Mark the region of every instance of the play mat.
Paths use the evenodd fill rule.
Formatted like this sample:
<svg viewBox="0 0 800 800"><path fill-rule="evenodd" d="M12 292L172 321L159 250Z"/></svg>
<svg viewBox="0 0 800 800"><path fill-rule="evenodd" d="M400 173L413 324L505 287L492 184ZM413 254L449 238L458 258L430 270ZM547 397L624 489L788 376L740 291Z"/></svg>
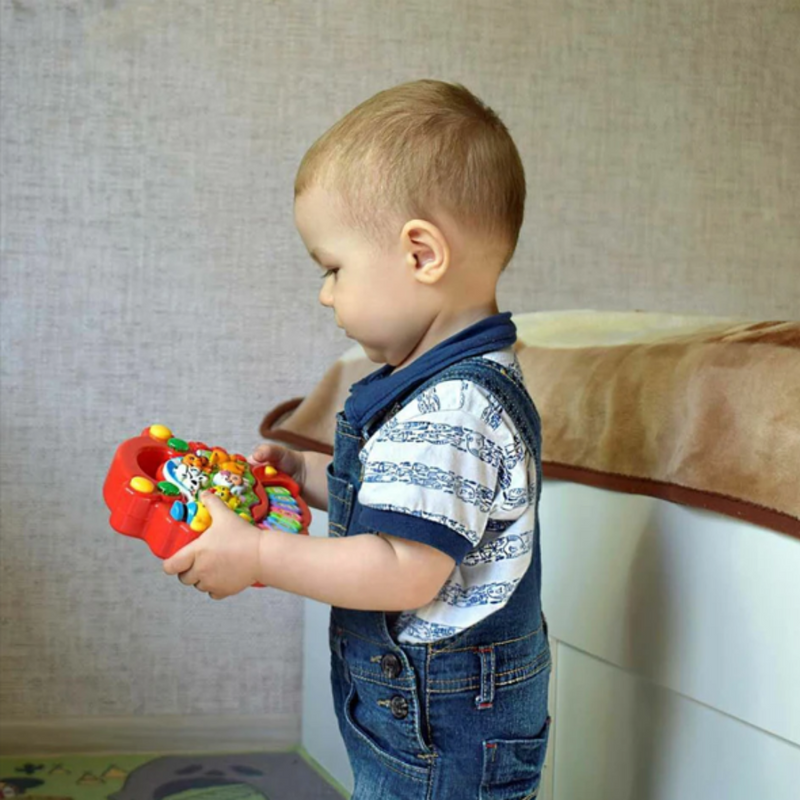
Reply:
<svg viewBox="0 0 800 800"><path fill-rule="evenodd" d="M21 798L35 800L264 800L341 800L342 794L325 781L298 753L253 753L247 754L158 756L150 755L71 755L59 757L0 757L0 798Z"/></svg>

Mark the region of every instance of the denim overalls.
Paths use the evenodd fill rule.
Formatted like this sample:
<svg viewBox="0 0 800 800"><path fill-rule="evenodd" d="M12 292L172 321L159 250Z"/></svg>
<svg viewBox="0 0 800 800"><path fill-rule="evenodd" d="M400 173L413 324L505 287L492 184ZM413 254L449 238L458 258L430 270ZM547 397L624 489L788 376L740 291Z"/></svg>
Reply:
<svg viewBox="0 0 800 800"><path fill-rule="evenodd" d="M331 672L334 705L355 778L354 800L521 800L537 796L549 729L547 693L551 659L540 599L541 564L537 516L532 562L506 606L460 634L431 644L399 645L390 634L386 613L332 608L330 628ZM528 393L513 375L495 362L472 355L427 375L399 401L401 406L440 380L466 378L490 390L501 402L535 459L539 496L541 483L540 420ZM357 530L361 476L359 452L367 438L339 412L333 460L328 470L330 536L345 536L368 532ZM397 407L395 396L376 418Z"/></svg>

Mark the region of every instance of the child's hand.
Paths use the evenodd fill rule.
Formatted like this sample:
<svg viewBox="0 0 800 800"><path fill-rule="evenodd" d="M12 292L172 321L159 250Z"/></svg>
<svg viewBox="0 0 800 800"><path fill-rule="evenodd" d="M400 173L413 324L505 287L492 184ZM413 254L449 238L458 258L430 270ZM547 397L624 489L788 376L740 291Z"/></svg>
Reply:
<svg viewBox="0 0 800 800"><path fill-rule="evenodd" d="M239 592L258 581L260 562L260 543L263 532L240 517L211 492L202 492L200 499L212 517L212 524L200 537L183 548L164 562L163 567L167 574L178 574L181 582L186 585L192 585L200 591L207 592L212 599L219 600Z"/></svg>
<svg viewBox="0 0 800 800"><path fill-rule="evenodd" d="M299 451L294 451L280 445L266 444L258 447L247 460L251 466L261 466L267 463L287 474L297 483L301 490L304 486L306 478L305 461L304 454Z"/></svg>

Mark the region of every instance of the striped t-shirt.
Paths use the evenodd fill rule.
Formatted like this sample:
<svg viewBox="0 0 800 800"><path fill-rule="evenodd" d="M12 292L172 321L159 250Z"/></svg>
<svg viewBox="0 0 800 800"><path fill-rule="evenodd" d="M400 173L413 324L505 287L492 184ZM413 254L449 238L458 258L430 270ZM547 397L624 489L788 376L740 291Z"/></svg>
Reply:
<svg viewBox="0 0 800 800"><path fill-rule="evenodd" d="M395 619L393 634L401 643L424 643L455 635L505 606L530 564L535 525L536 471L534 461L511 420L493 394L474 382L459 379L444 381L428 389L390 416L368 439L360 453L364 473L358 499L364 507L407 514L444 525L467 540L469 548L433 601L421 608L405 610ZM512 347L483 355L523 378Z"/></svg>

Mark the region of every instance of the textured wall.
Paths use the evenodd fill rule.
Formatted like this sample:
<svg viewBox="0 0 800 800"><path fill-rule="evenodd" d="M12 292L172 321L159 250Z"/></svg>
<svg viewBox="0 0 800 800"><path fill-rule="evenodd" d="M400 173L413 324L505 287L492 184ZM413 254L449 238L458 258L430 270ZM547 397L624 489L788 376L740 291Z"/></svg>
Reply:
<svg viewBox="0 0 800 800"><path fill-rule="evenodd" d="M800 311L800 5L794 0L573 0L453 0L400 2L220 0L210 3L169 0L2 0L2 282L2 555L0 705L5 720L86 716L221 714L299 720L299 602L271 591L251 591L219 605L165 577L145 546L110 533L99 489L116 443L158 420L180 433L247 450L265 409L312 386L330 361L349 346L315 298L319 279L292 227L290 201L295 167L310 141L354 104L387 85L427 75L464 82L500 112L516 137L528 174L530 201L519 252L502 285L501 302L513 311L584 307L789 317Z"/></svg>

